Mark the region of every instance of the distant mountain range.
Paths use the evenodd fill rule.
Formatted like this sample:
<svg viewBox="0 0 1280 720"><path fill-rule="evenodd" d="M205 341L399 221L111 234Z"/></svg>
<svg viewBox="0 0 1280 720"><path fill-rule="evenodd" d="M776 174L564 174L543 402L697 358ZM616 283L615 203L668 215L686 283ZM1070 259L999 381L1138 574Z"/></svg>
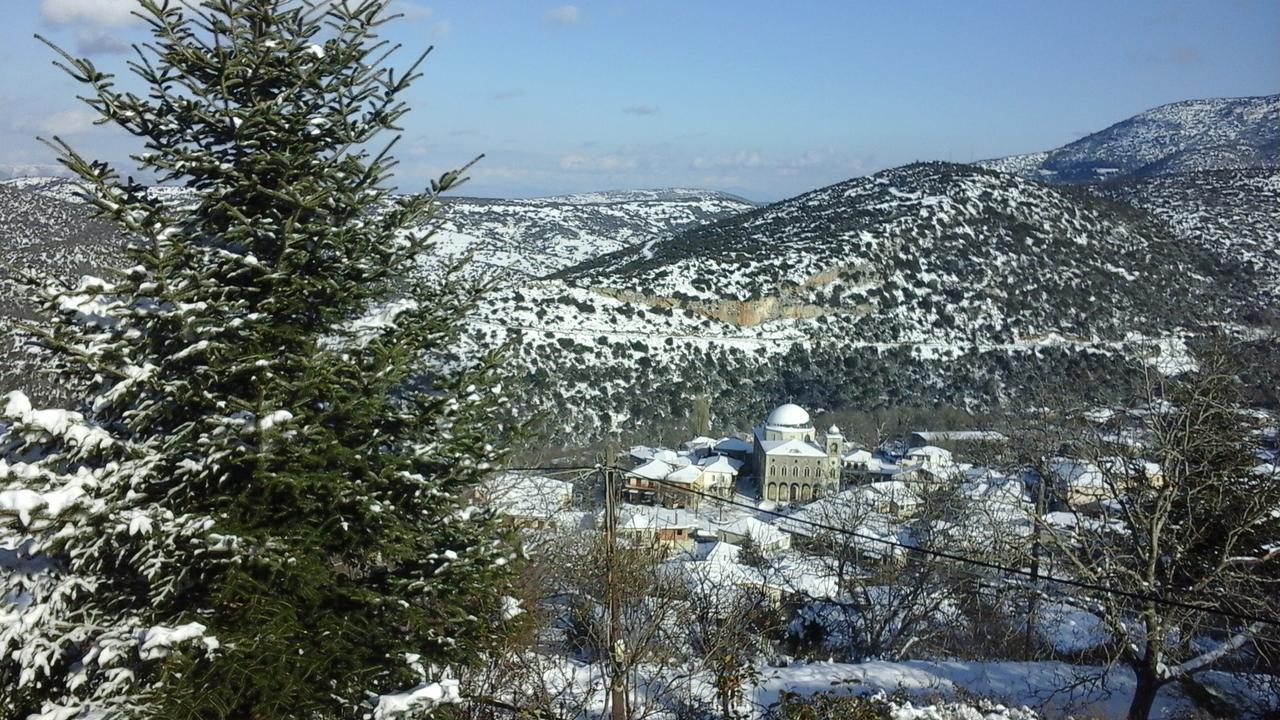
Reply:
<svg viewBox="0 0 1280 720"><path fill-rule="evenodd" d="M1139 178L1206 170L1280 167L1280 94L1254 97L1192 100L1167 104L1141 113L1054 150L981 161L977 165L1047 182L1066 183L1085 183L1111 179Z"/></svg>
<svg viewBox="0 0 1280 720"><path fill-rule="evenodd" d="M940 402L978 409L1002 402L1036 385L1063 382L1102 391L1123 382L1122 361L1142 358L1168 371L1185 367L1188 335L1217 325L1261 322L1262 264L1238 252L1239 246L1185 224L1197 212L1206 227L1218 211L1247 223L1256 214L1256 240L1266 238L1278 214L1263 174L1238 171L1207 174L1198 181L1223 199L1216 206L1180 214L1174 183L1115 186L1105 193L1092 188L1058 187L972 166L924 162L837 184L782 202L609 254L494 295L475 317L477 348L514 339L530 409L553 407L564 440L660 426L686 414L694 396L706 396L724 427L745 427L774 403L788 399L817 408L870 408Z"/></svg>
<svg viewBox="0 0 1280 720"><path fill-rule="evenodd" d="M546 438L574 445L610 435L640 435L681 424L696 396L708 398L717 427L745 427L782 400L830 409L945 404L978 409L1004 403L1043 383L1066 383L1104 393L1126 381L1122 368L1135 359L1169 370L1187 366L1187 346L1205 333L1223 329L1258 345L1269 363L1280 356L1274 339L1280 301L1280 176L1276 160L1279 96L1193 101L1157 108L1052 152L969 165L919 163L835 184L765 207L722 193L681 189L591 193L530 200L450 199L442 210L436 253L423 259L421 271L431 273L441 260L468 254L475 259L472 271L504 280L468 320L470 330L456 351L465 356L514 340L510 372L518 383L523 410L546 417ZM92 220L66 180L26 179L0 183L0 253L12 265L69 277L119 263L113 231ZM6 324L29 313L28 290L7 279L0 287ZM34 360L13 344L4 385L31 385ZM156 189L181 204L184 190Z"/></svg>

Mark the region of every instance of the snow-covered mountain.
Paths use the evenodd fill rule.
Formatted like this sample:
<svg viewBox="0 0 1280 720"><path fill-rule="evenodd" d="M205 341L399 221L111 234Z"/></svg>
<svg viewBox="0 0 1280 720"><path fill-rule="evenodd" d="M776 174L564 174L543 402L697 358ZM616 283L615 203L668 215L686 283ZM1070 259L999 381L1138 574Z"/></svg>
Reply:
<svg viewBox="0 0 1280 720"><path fill-rule="evenodd" d="M1269 96L1191 100L1164 105L1141 113L1055 150L981 161L977 165L1050 182L1074 183L1126 177L1146 177L1192 171L1232 168L1280 168L1280 94Z"/></svg>
<svg viewBox="0 0 1280 720"><path fill-rule="evenodd" d="M658 190L588 193L526 200L499 200L475 198L448 199L444 205L435 242L441 257L455 257L471 252L479 266L495 272L508 272L517 277L539 277L640 242L751 210L757 205L732 195L702 190L670 189Z"/></svg>
<svg viewBox="0 0 1280 720"><path fill-rule="evenodd" d="M619 249L631 243L664 236L756 208L756 204L724 193L687 189L668 189L593 193L526 200L495 200L479 198L448 198L437 220L436 251L422 261L428 271L444 259L471 254L475 273L501 276L513 281L544 275ZM23 178L0 182L0 261L11 267L67 279L120 266L120 242L111 226L95 221L80 196L77 184L64 178ZM12 273L0 273L0 335L9 371L0 378L0 391L20 383L29 390L34 380L34 360L19 347L14 321L31 316L31 289L22 285ZM193 197L180 188L156 187L151 191L181 205Z"/></svg>
<svg viewBox="0 0 1280 720"><path fill-rule="evenodd" d="M864 408L942 402L981 407L1035 383L1071 380L1099 389L1118 380L1116 359L1140 357L1174 367L1181 363L1186 331L1210 322L1244 317L1250 304L1224 291L1227 276L1253 272L1235 259L1213 253L1209 243L1189 242L1149 212L1077 188L1057 187L970 166L927 162L837 184L739 216L601 256L544 280L497 292L475 319L477 347L517 338L517 360L531 410L551 410L551 425L567 439L662 425L685 416L695 396L707 396L719 424L742 427L777 402L793 400L809 406Z"/></svg>
<svg viewBox="0 0 1280 720"><path fill-rule="evenodd" d="M1165 223L1174 234L1188 244L1198 245L1224 261L1232 261L1244 266L1244 272L1231 272L1227 278L1230 288L1238 294L1242 303L1254 302L1261 309L1280 310L1280 169L1232 169L1195 172L1091 185L1090 190L1100 196L1128 204L1148 212Z"/></svg>
<svg viewBox="0 0 1280 720"><path fill-rule="evenodd" d="M982 408L1042 382L1067 382L1102 391L1122 380L1118 359L1140 357L1168 368L1183 365L1187 338L1209 324L1264 327L1278 287L1274 271L1280 216L1275 171L1219 171L1084 187L1047 184L969 165L923 163L850 180L765 207L716 193L683 190L588 194L532 200L451 199L442 211L438 254L423 261L428 273L440 258L470 252L486 272L501 268L505 279L477 309L459 353L468 354L515 340L511 370L526 412L544 417L546 436L572 445L614 433L642 433L680 423L697 396L707 398L718 426L742 428L782 400L816 408L868 408L938 403ZM115 262L111 230L90 221L63 181L24 181L0 185L0 234L9 261L68 275ZM9 383L30 373L29 358L13 354ZM10 284L4 288L11 307L24 292Z"/></svg>

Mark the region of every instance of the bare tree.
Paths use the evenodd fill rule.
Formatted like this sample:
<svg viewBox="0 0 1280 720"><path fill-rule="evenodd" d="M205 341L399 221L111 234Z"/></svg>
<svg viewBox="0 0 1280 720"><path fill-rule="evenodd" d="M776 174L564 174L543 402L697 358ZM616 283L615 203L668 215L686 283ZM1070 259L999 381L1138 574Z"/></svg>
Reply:
<svg viewBox="0 0 1280 720"><path fill-rule="evenodd" d="M1275 568L1280 562L1280 480L1273 466L1260 464L1255 417L1242 408L1240 384L1221 353L1201 357L1198 370L1174 378L1148 371L1131 401L1107 412L1108 422L1079 423L1079 418L1046 412L1039 438L1051 442L1026 458L1048 484L1060 509L1037 526L1055 575L1126 593L1078 589L1057 599L1095 614L1109 631L1111 659L1132 669L1136 682L1128 718L1146 720L1160 687L1173 683L1215 715L1231 711L1228 703L1196 678L1204 670L1255 660L1267 651L1266 623L1240 617L1277 617L1280 586Z"/></svg>
<svg viewBox="0 0 1280 720"><path fill-rule="evenodd" d="M956 620L955 576L946 565L907 550L910 543L931 546L945 543L947 535L927 520L921 521L921 505L926 501L919 489L904 483L863 485L813 503L796 518L818 524L807 529L798 521L793 529L810 534L799 566L788 560L780 575L793 597L804 600L798 623L804 635L821 638L825 650L837 650L850 659L877 657L900 659L929 649L949 632L948 625Z"/></svg>
<svg viewBox="0 0 1280 720"><path fill-rule="evenodd" d="M756 663L771 651L771 639L783 625L778 597L769 591L766 570L733 564L719 572L713 563L685 563L684 576L686 591L682 616L687 633L687 645L692 661L711 676L720 717L729 720L742 715L745 688L756 676Z"/></svg>

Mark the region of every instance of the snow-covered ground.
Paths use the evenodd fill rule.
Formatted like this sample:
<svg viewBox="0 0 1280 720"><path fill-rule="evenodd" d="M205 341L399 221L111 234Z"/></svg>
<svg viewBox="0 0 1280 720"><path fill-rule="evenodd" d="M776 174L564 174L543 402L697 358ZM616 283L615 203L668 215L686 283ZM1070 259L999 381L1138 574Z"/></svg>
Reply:
<svg viewBox="0 0 1280 720"><path fill-rule="evenodd" d="M788 696L807 698L822 694L880 698L895 707L892 717L904 720L983 720L1080 717L1118 720L1125 717L1134 687L1133 677L1127 670L1071 665L1059 662L873 661L860 663L802 662L780 667L756 666L754 679L735 709L744 717L756 720L767 717ZM715 708L715 694L709 677L701 673L677 682L642 668L633 678L632 702L646 717L667 719L689 706ZM572 706L598 716L606 711L606 681L598 665L545 656L540 659L543 682L562 697L573 697ZM1214 672L1204 679L1228 697L1239 698L1243 716L1257 717L1280 708L1280 696L1275 688L1265 689L1260 678ZM1194 705L1171 686L1159 692L1150 717L1156 719L1184 717L1195 710Z"/></svg>

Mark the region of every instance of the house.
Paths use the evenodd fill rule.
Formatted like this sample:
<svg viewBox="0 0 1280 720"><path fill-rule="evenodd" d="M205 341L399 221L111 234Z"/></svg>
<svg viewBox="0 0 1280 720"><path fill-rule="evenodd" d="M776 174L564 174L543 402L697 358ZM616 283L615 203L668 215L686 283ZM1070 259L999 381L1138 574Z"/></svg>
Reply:
<svg viewBox="0 0 1280 720"><path fill-rule="evenodd" d="M559 516L567 514L573 495L573 484L567 481L529 473L509 472L497 476L482 484L477 491L477 500L487 504L500 514L510 518L513 523L523 527L544 528L555 524Z"/></svg>
<svg viewBox="0 0 1280 720"><path fill-rule="evenodd" d="M717 529L717 536L723 541L739 545L750 542L760 554L766 557L776 556L791 547L791 536L772 525L752 517L744 517Z"/></svg>
<svg viewBox="0 0 1280 720"><path fill-rule="evenodd" d="M839 489L841 460L845 451L845 438L835 425L820 437L816 434L807 411L797 405L788 403L775 408L754 431L753 468L760 497L766 500L783 503L808 501Z"/></svg>
<svg viewBox="0 0 1280 720"><path fill-rule="evenodd" d="M699 539L715 539L715 533L709 520L685 509L643 505L632 505L624 504L619 510L618 535L637 545L663 547L673 551L692 551Z"/></svg>
<svg viewBox="0 0 1280 720"><path fill-rule="evenodd" d="M930 445L910 448L904 456L905 463L917 466L918 468L935 472L954 470L955 464L951 452L943 448Z"/></svg>
<svg viewBox="0 0 1280 720"><path fill-rule="evenodd" d="M665 480L675 468L674 464L661 460L655 459L651 457L624 474L623 479L622 497L625 502L640 504L652 504L657 501L659 492L661 487L659 481Z"/></svg>
<svg viewBox="0 0 1280 720"><path fill-rule="evenodd" d="M717 442L712 449L717 454L723 455L741 462L745 464L751 460L754 448L752 442L738 437L727 437Z"/></svg>
<svg viewBox="0 0 1280 720"><path fill-rule="evenodd" d="M778 529L793 536L792 542L805 544L835 542L847 548L854 548L869 561L889 561L904 557L902 546L910 542L910 534L903 520L920 505L921 500L906 483L883 482L870 485L860 485L817 500L788 515L771 521Z"/></svg>
<svg viewBox="0 0 1280 720"><path fill-rule="evenodd" d="M677 508L698 508L703 497L699 494L703 489L703 470L695 464L687 464L674 469L660 482L658 495L664 507Z"/></svg>
<svg viewBox="0 0 1280 720"><path fill-rule="evenodd" d="M724 455L710 455L698 461L697 466L701 469L702 475L701 491L728 499L734 494L738 475L745 463Z"/></svg>
<svg viewBox="0 0 1280 720"><path fill-rule="evenodd" d="M1009 438L998 431L982 430L953 430L949 431L925 431L913 432L908 439L908 448L928 446L936 446L952 451L980 452L988 451L1007 444Z"/></svg>
<svg viewBox="0 0 1280 720"><path fill-rule="evenodd" d="M919 479L920 467L916 465L900 464L880 455L876 455L864 450L848 453L843 459L845 477L851 483L860 484L890 480L911 481Z"/></svg>
<svg viewBox="0 0 1280 720"><path fill-rule="evenodd" d="M726 542L701 543L687 554L669 561L665 565L690 592L699 597L699 603L708 609L716 608L727 616L740 610L744 598L760 598L774 607L780 606L784 590L769 579L768 575L757 568L742 564L739 560L742 549Z"/></svg>
<svg viewBox="0 0 1280 720"><path fill-rule="evenodd" d="M1159 486L1162 482L1162 471L1158 464L1135 458L1108 456L1091 461L1076 458L1060 457L1051 458L1047 464L1049 475L1048 481L1053 494L1072 508L1086 510L1099 508L1102 503L1115 499L1118 493L1125 492L1136 485Z"/></svg>
<svg viewBox="0 0 1280 720"><path fill-rule="evenodd" d="M903 465L912 469L920 479L936 482L955 481L960 477L963 467L955 462L950 451L940 447L929 445L909 449L903 459ZM904 477L896 479L907 479Z"/></svg>

